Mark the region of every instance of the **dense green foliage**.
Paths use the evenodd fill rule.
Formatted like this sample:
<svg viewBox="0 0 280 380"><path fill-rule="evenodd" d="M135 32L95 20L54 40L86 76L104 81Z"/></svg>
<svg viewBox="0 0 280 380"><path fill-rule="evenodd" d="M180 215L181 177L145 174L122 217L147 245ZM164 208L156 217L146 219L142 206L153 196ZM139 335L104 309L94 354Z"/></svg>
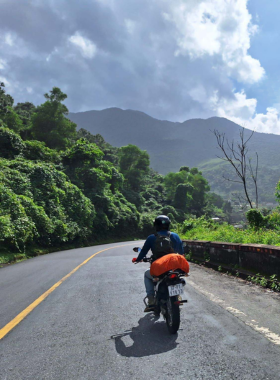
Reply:
<svg viewBox="0 0 280 380"><path fill-rule="evenodd" d="M67 107L62 102L68 96L55 86L49 94L45 94L47 101L36 109L32 117L32 136L37 140L44 141L48 147L62 149L68 146L75 137L76 133L76 125L64 116L68 113Z"/></svg>
<svg viewBox="0 0 280 380"><path fill-rule="evenodd" d="M76 186L72 184L64 173L55 169L53 165L48 163L27 161L19 158L14 160L0 160L0 167L1 171L0 178L0 239L5 245L12 249L24 250L26 245L33 242L43 245L53 245L77 239L85 239L90 235L92 224L95 214L94 207L90 201Z"/></svg>
<svg viewBox="0 0 280 380"><path fill-rule="evenodd" d="M93 135L83 129L76 131L76 125L66 118L68 110L62 102L67 96L56 86L46 97L46 102L37 107L28 102L13 105L13 99L5 91L2 83L0 89L0 237L1 250L9 252L27 251L35 247L60 247L64 244L80 246L108 239L121 239L146 236L153 232L153 220L159 213L170 216L174 229L192 216L197 218L205 214L209 217L218 216L226 220L230 219L231 208L230 204L214 193L209 193L209 185L197 168L182 167L179 172L160 175L149 167L149 155L134 145L128 145L118 149L105 142L101 135Z"/></svg>
<svg viewBox="0 0 280 380"><path fill-rule="evenodd" d="M109 234L122 236L130 234L132 236L136 234L139 220L139 214L135 206L127 201L121 192L124 180L123 176L114 166L111 162L103 160L104 153L98 148L96 144L90 143L84 139L80 139L70 148L64 152L62 158L65 170L72 182L77 185L96 207L97 215L94 221L94 225L96 232L100 236L105 236Z"/></svg>

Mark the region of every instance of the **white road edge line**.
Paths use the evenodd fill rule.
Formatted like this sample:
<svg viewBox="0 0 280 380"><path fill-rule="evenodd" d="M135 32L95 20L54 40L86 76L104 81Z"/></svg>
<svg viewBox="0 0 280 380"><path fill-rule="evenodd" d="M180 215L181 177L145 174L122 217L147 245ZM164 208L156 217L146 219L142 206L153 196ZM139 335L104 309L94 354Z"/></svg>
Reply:
<svg viewBox="0 0 280 380"><path fill-rule="evenodd" d="M276 334L269 330L269 328L259 326L257 321L253 320L246 320L247 316L244 312L241 311L226 304L226 302L213 294L205 290L201 287L190 280L186 282L201 293L208 297L211 301L219 305L232 314L236 316L247 325L259 333L260 333L264 336L270 341L276 345L280 345L280 335ZM242 317L244 318L239 318Z"/></svg>

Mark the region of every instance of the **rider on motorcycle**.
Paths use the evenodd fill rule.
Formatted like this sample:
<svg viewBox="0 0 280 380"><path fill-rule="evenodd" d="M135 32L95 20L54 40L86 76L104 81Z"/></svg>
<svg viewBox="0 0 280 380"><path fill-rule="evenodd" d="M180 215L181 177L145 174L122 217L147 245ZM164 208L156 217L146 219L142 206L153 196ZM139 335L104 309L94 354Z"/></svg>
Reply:
<svg viewBox="0 0 280 380"><path fill-rule="evenodd" d="M141 261L147 254L150 248L153 254L152 259L155 260L159 257L172 252L175 253L184 254L183 244L178 234L169 231L170 225L170 220L166 215L161 215L156 218L154 222L154 226L156 230L156 234L153 234L148 237L135 262L136 263ZM155 303L154 290L154 283L153 278L150 273L150 268L144 273L144 282L148 299L148 306L145 308L144 312L152 311ZM168 252L159 254L158 251L157 241L163 236L167 237L167 240L170 239L171 250ZM137 247L133 249L137 252Z"/></svg>

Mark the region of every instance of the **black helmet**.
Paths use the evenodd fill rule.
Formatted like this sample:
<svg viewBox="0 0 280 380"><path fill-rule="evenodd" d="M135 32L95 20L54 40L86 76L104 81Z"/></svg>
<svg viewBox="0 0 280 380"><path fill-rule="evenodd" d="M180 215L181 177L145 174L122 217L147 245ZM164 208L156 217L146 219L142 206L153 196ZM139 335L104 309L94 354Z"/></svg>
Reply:
<svg viewBox="0 0 280 380"><path fill-rule="evenodd" d="M169 218L167 216L163 215L160 215L155 219L154 224L154 225L157 231L164 230L169 230L170 224L171 223Z"/></svg>

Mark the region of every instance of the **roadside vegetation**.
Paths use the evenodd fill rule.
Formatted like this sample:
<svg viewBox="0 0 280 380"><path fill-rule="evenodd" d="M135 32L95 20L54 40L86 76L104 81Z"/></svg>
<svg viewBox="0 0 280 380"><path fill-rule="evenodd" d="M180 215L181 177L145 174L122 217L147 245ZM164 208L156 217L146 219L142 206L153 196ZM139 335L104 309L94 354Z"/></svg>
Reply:
<svg viewBox="0 0 280 380"><path fill-rule="evenodd" d="M279 223L280 217L280 213L276 210L265 216L258 210L252 208L247 214L248 226L244 229L240 229L226 223L220 224L210 219L203 216L199 218L191 218L185 221L180 227L179 232L184 240L197 240L217 242L223 242L243 244L262 244L267 245L280 246L280 228ZM280 277L276 274L268 275L257 273L253 270L244 270L237 265L228 265L212 263L209 254L205 252L203 261L194 258L191 249L186 255L187 260L199 265L204 265L227 275L241 278L247 281L265 288L271 289L276 292L280 292Z"/></svg>
<svg viewBox="0 0 280 380"><path fill-rule="evenodd" d="M113 241L146 237L153 229L153 220L157 214L165 214L172 218L174 229L191 215L198 218L204 215L211 217L217 214L229 220L231 209L230 204L217 195L209 192L209 184L197 168L182 167L179 172L161 175L150 168L149 154L133 145L116 148L107 143L101 135L93 135L84 129L77 130L76 125L67 118L68 111L63 102L68 96L55 86L45 97L46 101L37 107L28 102L15 104L13 98L6 93L4 84L0 82L0 263L6 263L61 249L91 245L106 241Z"/></svg>
<svg viewBox="0 0 280 380"><path fill-rule="evenodd" d="M189 240L200 240L213 241L228 242L244 244L260 244L280 246L280 214L277 210L266 216L265 216L258 210L254 209L247 212L248 225L241 229L227 223L218 223L204 216L197 218L190 218L184 221L180 229L182 238ZM257 216L256 218L252 218L252 215Z"/></svg>

